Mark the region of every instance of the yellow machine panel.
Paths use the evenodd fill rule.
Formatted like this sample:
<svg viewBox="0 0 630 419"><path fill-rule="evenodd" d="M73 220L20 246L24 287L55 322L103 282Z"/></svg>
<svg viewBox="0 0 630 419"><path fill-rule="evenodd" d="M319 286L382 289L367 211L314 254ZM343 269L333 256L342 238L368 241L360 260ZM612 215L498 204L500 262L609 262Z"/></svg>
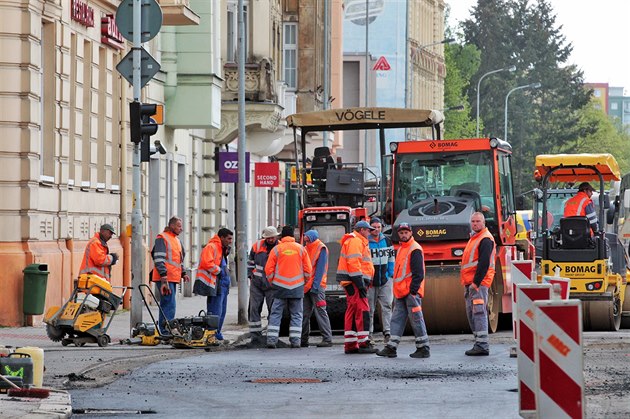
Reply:
<svg viewBox="0 0 630 419"><path fill-rule="evenodd" d="M93 311L95 312L84 313L77 317L75 324L75 328L80 331L84 332L102 323L102 317L99 312Z"/></svg>

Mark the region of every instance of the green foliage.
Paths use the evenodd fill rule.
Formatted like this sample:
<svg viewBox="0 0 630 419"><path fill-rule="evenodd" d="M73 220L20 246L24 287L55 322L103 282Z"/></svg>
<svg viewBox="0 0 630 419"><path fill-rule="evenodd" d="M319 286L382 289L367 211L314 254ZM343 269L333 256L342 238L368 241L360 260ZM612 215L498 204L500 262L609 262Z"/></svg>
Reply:
<svg viewBox="0 0 630 419"><path fill-rule="evenodd" d="M466 95L471 77L476 72L480 62L480 55L478 50L472 45L460 45L456 44L452 45L445 45L445 60L448 71L445 79L444 98L444 103L447 108L461 105L465 106L463 110L449 110L445 111L445 129L444 138L448 139L459 138L468 138L474 136L476 127L475 122L471 117L471 109Z"/></svg>

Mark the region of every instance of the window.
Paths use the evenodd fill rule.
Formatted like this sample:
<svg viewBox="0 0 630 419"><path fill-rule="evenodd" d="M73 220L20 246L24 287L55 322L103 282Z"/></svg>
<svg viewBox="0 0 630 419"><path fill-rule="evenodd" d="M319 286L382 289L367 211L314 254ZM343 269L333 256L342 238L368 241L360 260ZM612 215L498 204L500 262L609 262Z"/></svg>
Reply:
<svg viewBox="0 0 630 419"><path fill-rule="evenodd" d="M238 57L238 5L236 0L229 0L227 5L228 9L227 14L227 41L226 62L236 62ZM245 32L244 41L243 39L246 61L248 54L248 37L249 31L248 26L248 1L244 0L244 7L243 5L244 12Z"/></svg>
<svg viewBox="0 0 630 419"><path fill-rule="evenodd" d="M611 110L618 110L618 103L616 102L611 102Z"/></svg>
<svg viewBox="0 0 630 419"><path fill-rule="evenodd" d="M284 26L283 60L284 66L284 80L289 90L293 90L297 89L297 23L285 23Z"/></svg>
<svg viewBox="0 0 630 419"><path fill-rule="evenodd" d="M601 91L596 89L595 91L594 89L594 96L598 98L601 97Z"/></svg>
<svg viewBox="0 0 630 419"><path fill-rule="evenodd" d="M56 69L55 54L55 24L47 21L42 21L41 46L41 61L42 63L40 71L41 88L40 109L41 120L40 133L40 181L48 183L54 183L54 168L55 132L56 106L55 108L55 73Z"/></svg>

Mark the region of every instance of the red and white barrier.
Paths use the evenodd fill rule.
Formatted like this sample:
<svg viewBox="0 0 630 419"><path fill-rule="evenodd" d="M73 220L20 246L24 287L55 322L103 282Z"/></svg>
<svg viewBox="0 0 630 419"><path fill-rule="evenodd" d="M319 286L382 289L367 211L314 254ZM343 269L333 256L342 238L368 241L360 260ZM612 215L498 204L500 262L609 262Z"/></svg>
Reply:
<svg viewBox="0 0 630 419"><path fill-rule="evenodd" d="M553 287L556 283L560 289L560 294L559 296L561 300L568 300L570 292L570 279L568 278L556 276L543 276L542 282L551 284Z"/></svg>
<svg viewBox="0 0 630 419"><path fill-rule="evenodd" d="M535 301L536 349L536 375L538 386L536 392L537 418L583 418L585 414L582 339L582 309L580 300Z"/></svg>
<svg viewBox="0 0 630 419"><path fill-rule="evenodd" d="M535 309L534 302L538 300L548 300L551 298L552 288L550 284L521 284L516 287L516 298L518 313L518 342L517 357L518 379L519 409L519 414L533 414L536 410L536 398L535 394L537 386L536 381L535 365L536 339L534 316Z"/></svg>
<svg viewBox="0 0 630 419"><path fill-rule="evenodd" d="M511 272L512 294L512 307L513 329L513 336L516 341L518 338L517 325L518 313L516 306L517 302L516 297L517 292L516 289L517 285L522 284L531 284L532 273L535 273L535 266L534 261L528 260L513 260L511 263Z"/></svg>

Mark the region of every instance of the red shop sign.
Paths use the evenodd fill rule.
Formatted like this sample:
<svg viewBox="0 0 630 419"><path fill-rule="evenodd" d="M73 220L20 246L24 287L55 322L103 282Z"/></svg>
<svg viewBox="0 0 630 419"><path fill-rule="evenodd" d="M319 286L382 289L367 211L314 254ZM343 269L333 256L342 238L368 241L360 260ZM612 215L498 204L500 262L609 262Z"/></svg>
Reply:
<svg viewBox="0 0 630 419"><path fill-rule="evenodd" d="M255 169L254 173L255 181L255 187L280 187L280 171L279 162L261 163L260 162L255 164Z"/></svg>
<svg viewBox="0 0 630 419"><path fill-rule="evenodd" d="M72 0L71 5L71 19L78 22L84 26L89 27L94 27L94 9L85 2L78 0Z"/></svg>
<svg viewBox="0 0 630 419"><path fill-rule="evenodd" d="M114 14L107 14L101 18L101 41L102 43L113 47L120 50L124 48L124 40L118 29L116 24Z"/></svg>

